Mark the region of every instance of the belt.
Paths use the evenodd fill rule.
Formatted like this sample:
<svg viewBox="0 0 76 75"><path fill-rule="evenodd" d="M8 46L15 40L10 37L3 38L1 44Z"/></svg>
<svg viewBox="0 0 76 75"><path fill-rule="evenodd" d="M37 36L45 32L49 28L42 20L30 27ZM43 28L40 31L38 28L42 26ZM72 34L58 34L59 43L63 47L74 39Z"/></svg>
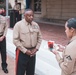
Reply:
<svg viewBox="0 0 76 75"><path fill-rule="evenodd" d="M35 49L37 47L32 47L30 48L24 47L29 50L31 49Z"/></svg>

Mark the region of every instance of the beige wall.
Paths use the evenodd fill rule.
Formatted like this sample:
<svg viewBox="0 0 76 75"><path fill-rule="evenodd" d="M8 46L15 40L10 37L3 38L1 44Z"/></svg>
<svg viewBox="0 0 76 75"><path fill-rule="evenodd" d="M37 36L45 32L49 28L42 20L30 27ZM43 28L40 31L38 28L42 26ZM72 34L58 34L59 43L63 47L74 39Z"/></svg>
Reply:
<svg viewBox="0 0 76 75"><path fill-rule="evenodd" d="M76 17L76 0L47 0L47 4L46 8L47 12L46 10L47 14L46 12L47 18L61 19L67 19L72 17Z"/></svg>
<svg viewBox="0 0 76 75"><path fill-rule="evenodd" d="M65 20L72 17L76 17L76 0L40 0L42 1L41 5L42 3L41 10L41 14L39 13L35 13L35 17L41 17L51 19L64 19ZM32 1L33 1L34 0L32 0ZM33 4L32 5L33 7Z"/></svg>

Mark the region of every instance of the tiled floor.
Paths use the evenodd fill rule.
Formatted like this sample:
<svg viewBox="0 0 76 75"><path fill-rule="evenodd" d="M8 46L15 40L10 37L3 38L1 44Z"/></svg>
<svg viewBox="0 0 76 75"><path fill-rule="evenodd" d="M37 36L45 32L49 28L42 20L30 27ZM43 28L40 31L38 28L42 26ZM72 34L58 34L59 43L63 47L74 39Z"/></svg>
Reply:
<svg viewBox="0 0 76 75"><path fill-rule="evenodd" d="M53 40L57 43L59 44L66 45L68 41L68 40L65 33L65 27L64 26L52 25L40 23L39 24L41 31L43 39L48 40L46 41L51 40Z"/></svg>
<svg viewBox="0 0 76 75"><path fill-rule="evenodd" d="M7 67L9 72L10 73L6 74L2 71L1 64L1 54L0 57L0 75L15 75L15 61L13 57L12 59L12 57L8 55L7 58L8 67Z"/></svg>

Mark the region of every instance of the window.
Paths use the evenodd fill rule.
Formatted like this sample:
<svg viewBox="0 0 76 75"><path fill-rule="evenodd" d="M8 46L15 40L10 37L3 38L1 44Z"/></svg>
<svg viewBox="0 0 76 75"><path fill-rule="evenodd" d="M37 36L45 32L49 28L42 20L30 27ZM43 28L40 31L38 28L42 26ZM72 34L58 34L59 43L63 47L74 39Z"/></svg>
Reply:
<svg viewBox="0 0 76 75"><path fill-rule="evenodd" d="M41 12L41 0L34 0L34 11L37 12Z"/></svg>

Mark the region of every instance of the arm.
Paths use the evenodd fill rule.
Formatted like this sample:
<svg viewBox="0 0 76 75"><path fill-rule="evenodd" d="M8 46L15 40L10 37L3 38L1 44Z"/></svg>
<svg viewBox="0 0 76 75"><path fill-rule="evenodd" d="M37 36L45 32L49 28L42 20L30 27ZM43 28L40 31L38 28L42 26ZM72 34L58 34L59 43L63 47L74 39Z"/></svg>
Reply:
<svg viewBox="0 0 76 75"><path fill-rule="evenodd" d="M14 25L13 36L13 42L17 48L23 52L24 53L26 53L27 49L23 47L23 46L20 41L20 36L19 32L20 34L20 29L18 23L16 23L15 27Z"/></svg>
<svg viewBox="0 0 76 75"><path fill-rule="evenodd" d="M9 25L9 24L6 18L5 19L5 28L3 36L6 36Z"/></svg>
<svg viewBox="0 0 76 75"><path fill-rule="evenodd" d="M62 59L59 54L59 53L55 51L54 53L56 56L56 58L58 62L60 67L64 73L68 75L72 73L73 71L74 66L75 62L75 57L74 57L70 54L73 52L69 53L68 51L67 55L64 55Z"/></svg>
<svg viewBox="0 0 76 75"><path fill-rule="evenodd" d="M64 61L59 64L61 69L62 69L65 74L69 75L73 72L75 61L76 60L70 57L72 56L68 55L64 57Z"/></svg>
<svg viewBox="0 0 76 75"><path fill-rule="evenodd" d="M40 46L42 41L42 37L41 32L39 27L38 37L36 38L38 39L37 42L36 49L39 49Z"/></svg>
<svg viewBox="0 0 76 75"><path fill-rule="evenodd" d="M65 49L65 47L59 44L56 45L59 47L58 51L63 52Z"/></svg>
<svg viewBox="0 0 76 75"><path fill-rule="evenodd" d="M3 36L0 37L0 41L4 41L3 40L6 36L8 28L8 24L5 17L3 16L2 15L2 20L0 21L4 21L4 26L3 31L4 29L3 33L4 31Z"/></svg>
<svg viewBox="0 0 76 75"><path fill-rule="evenodd" d="M39 30L37 37L37 44L35 49L33 50L32 51L32 56L36 54L37 50L38 51L42 41L42 37L41 32L39 27L38 26Z"/></svg>

